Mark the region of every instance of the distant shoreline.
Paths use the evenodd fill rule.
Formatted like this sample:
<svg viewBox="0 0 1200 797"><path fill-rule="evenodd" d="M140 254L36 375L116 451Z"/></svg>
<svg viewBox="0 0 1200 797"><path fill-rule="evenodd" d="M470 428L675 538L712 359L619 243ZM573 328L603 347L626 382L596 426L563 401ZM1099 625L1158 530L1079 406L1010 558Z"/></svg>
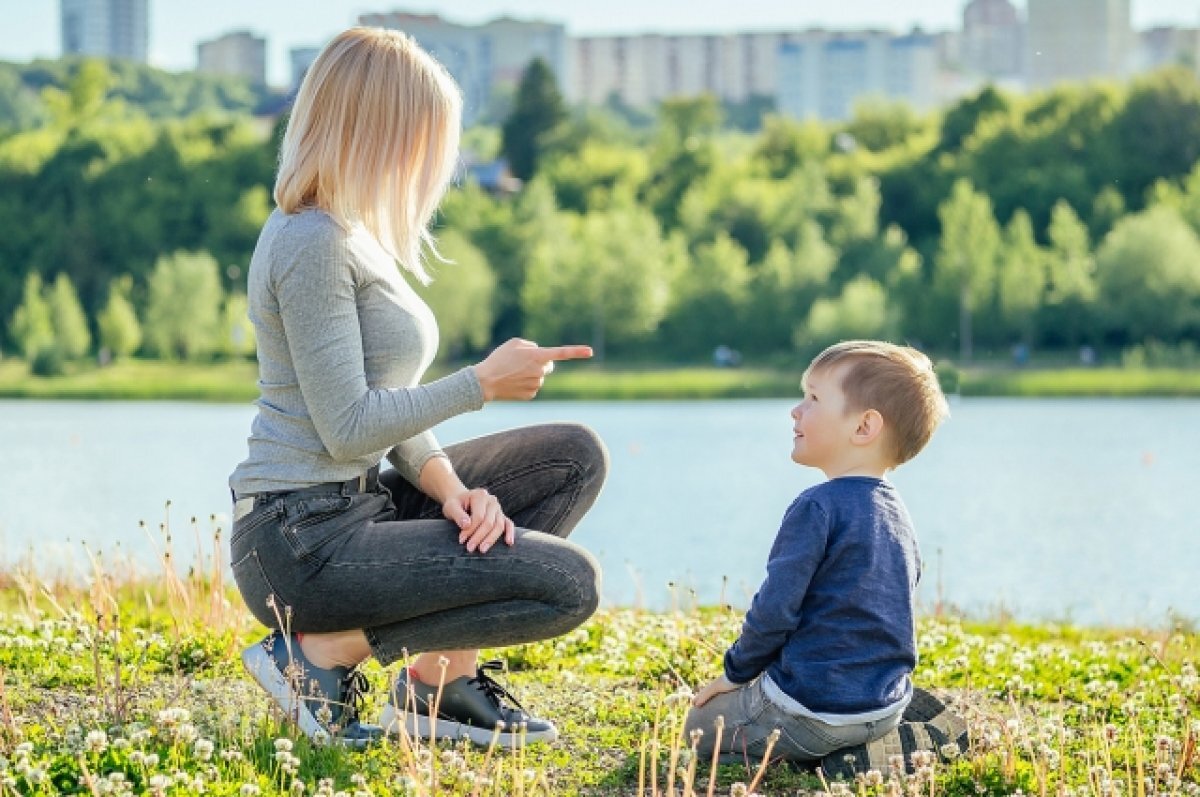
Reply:
<svg viewBox="0 0 1200 797"><path fill-rule="evenodd" d="M140 360L125 361L103 368L90 368L64 376L44 378L30 375L25 364L15 360L0 361L0 398L56 400L141 400L202 401L231 403L252 402L258 397L256 364L246 361L193 364ZM595 365L567 365L547 381L539 397L551 400L709 400L739 398L791 398L798 395L800 371L756 367L720 368L699 366ZM964 396L1013 396L1035 398L1098 397L1200 397L1200 369L1164 368L1128 369L1116 367L1066 368L981 366L963 369L940 369L947 392Z"/></svg>

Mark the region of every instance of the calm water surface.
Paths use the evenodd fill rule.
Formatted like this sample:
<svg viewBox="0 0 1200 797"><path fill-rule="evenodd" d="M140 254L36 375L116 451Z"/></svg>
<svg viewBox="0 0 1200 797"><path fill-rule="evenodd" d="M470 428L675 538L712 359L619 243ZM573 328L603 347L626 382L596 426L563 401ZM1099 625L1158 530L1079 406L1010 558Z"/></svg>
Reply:
<svg viewBox="0 0 1200 797"><path fill-rule="evenodd" d="M920 594L927 609L940 600L983 616L1003 610L1025 619L1064 619L1087 623L1165 623L1171 613L1200 620L1200 528L1192 502L1200 467L1200 400L1038 400L962 399L926 451L893 474L917 524L926 566ZM765 557L784 509L798 491L818 481L820 473L791 464L790 400L751 401L502 404L446 422L437 431L445 443L517 425L552 420L579 420L596 428L611 449L612 472L604 494L573 537L596 553L605 568L605 601L662 608L676 601L747 603L762 576ZM178 556L187 561L197 548L192 516L206 542L214 525L228 528L227 474L243 456L253 407L207 404L0 401L0 559L9 563L30 556L45 573L86 570L84 548L152 568L163 541L159 526L169 519Z"/></svg>

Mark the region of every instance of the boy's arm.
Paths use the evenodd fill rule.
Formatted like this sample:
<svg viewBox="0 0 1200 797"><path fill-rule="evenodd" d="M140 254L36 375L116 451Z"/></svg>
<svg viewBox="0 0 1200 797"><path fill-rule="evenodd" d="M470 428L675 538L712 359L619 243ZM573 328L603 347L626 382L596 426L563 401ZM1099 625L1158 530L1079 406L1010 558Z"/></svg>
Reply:
<svg viewBox="0 0 1200 797"><path fill-rule="evenodd" d="M745 619L740 637L726 652L724 660L725 675L734 685L752 681L773 662L789 637L799 626L802 614L802 605L812 578L823 559L829 532L829 519L824 510L811 500L801 496L786 512L767 564L767 576L754 598Z"/></svg>

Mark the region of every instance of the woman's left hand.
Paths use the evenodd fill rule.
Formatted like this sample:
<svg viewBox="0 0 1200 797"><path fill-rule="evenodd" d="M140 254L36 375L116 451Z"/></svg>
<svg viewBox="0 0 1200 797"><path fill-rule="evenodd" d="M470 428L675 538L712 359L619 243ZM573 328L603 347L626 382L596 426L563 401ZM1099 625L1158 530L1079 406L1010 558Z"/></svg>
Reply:
<svg viewBox="0 0 1200 797"><path fill-rule="evenodd" d="M460 527L459 542L465 545L467 551L485 553L502 537L510 547L515 541L515 527L513 521L505 515L497 498L481 487L453 495L443 505L443 515Z"/></svg>

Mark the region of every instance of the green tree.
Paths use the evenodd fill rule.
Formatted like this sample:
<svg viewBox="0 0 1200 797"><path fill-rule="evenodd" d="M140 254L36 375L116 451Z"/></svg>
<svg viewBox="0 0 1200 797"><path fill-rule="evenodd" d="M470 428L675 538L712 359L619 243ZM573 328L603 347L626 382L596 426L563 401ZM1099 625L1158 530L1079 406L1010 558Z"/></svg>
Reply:
<svg viewBox="0 0 1200 797"><path fill-rule="evenodd" d="M791 174L807 161L821 162L829 154L831 133L825 126L813 121L801 122L783 116L769 115L764 120L762 132L757 138L754 156L765 165L768 175L774 178L783 178Z"/></svg>
<svg viewBox="0 0 1200 797"><path fill-rule="evenodd" d="M435 281L419 291L433 311L439 325L439 356L453 360L467 352L484 350L490 341L495 307L496 278L484 254L460 231L448 230L439 235L438 249L449 262L436 265Z"/></svg>
<svg viewBox="0 0 1200 797"><path fill-rule="evenodd" d="M583 216L559 211L556 226L539 239L531 254L528 275L522 294L528 336L553 341L586 340L592 345L597 359L603 359L608 346L628 345L647 339L656 329L664 314L676 266L681 258L679 243L663 238L655 218L626 194L605 211L594 211Z"/></svg>
<svg viewBox="0 0 1200 797"><path fill-rule="evenodd" d="M1134 207L1140 207L1147 189L1158 179L1164 177L1177 178L1187 174L1200 158L1200 82L1193 71L1182 68L1173 68L1138 78L1133 84L1124 108L1114 123L1113 134L1120 153L1117 178L1127 203Z"/></svg>
<svg viewBox="0 0 1200 797"><path fill-rule="evenodd" d="M142 342L142 330L130 298L132 287L132 278L126 275L115 279L109 283L107 301L97 318L100 346L114 357L127 357L137 351Z"/></svg>
<svg viewBox="0 0 1200 797"><path fill-rule="evenodd" d="M1035 341L1035 319L1043 301L1046 285L1046 255L1035 240L1032 223L1028 214L1023 210L1018 210L1004 230L998 265L998 297L1002 317L1016 332L1023 343L1032 346Z"/></svg>
<svg viewBox="0 0 1200 797"><path fill-rule="evenodd" d="M104 61L96 58L86 58L79 63L77 70L64 89L50 86L43 90L42 99L56 126L69 130L75 128L101 111L114 78Z"/></svg>
<svg viewBox="0 0 1200 797"><path fill-rule="evenodd" d="M896 313L889 305L884 287L867 276L861 276L848 283L836 299L822 298L814 302L804 323L797 327L794 337L795 346L803 352L813 352L841 339L864 338L890 338L896 333L898 318Z"/></svg>
<svg viewBox="0 0 1200 797"><path fill-rule="evenodd" d="M234 292L227 295L221 309L221 316L216 350L224 356L233 358L254 356L256 349L256 339L255 330L248 313L248 300L244 293Z"/></svg>
<svg viewBox="0 0 1200 797"><path fill-rule="evenodd" d="M1047 232L1048 246L1045 252L1047 268L1047 284L1044 313L1047 317L1041 327L1059 342L1072 346L1079 345L1093 330L1093 308L1097 293L1095 277L1095 260L1086 226L1067 202L1061 200L1053 209Z"/></svg>
<svg viewBox="0 0 1200 797"><path fill-rule="evenodd" d="M743 345L751 346L756 352L789 351L793 344L793 335L798 319L802 318L830 278L837 260L837 252L825 241L820 224L807 219L798 237L794 251L782 240L774 239L763 261L751 274L747 300L742 327Z"/></svg>
<svg viewBox="0 0 1200 797"><path fill-rule="evenodd" d="M1084 302L1091 302L1096 297L1095 266L1087 229L1073 209L1068 203L1060 201L1054 208L1047 234L1049 240L1047 301L1051 304L1061 304L1074 300Z"/></svg>
<svg viewBox="0 0 1200 797"><path fill-rule="evenodd" d="M935 262L935 283L954 297L958 306L960 356L963 362L969 362L973 355L973 313L978 306L990 298L995 283L996 261L1000 243L1000 232L988 197L976 191L966 179L959 179L954 185L950 196L939 206L938 215L943 232Z"/></svg>
<svg viewBox="0 0 1200 797"><path fill-rule="evenodd" d="M206 251L197 253L180 251L158 259L149 279L144 331L147 348L152 353L162 358L192 360L207 356L219 347L222 298L218 264Z"/></svg>
<svg viewBox="0 0 1200 797"><path fill-rule="evenodd" d="M873 152L879 152L902 144L924 128L925 123L907 102L885 101L876 99L855 104L851 120L845 125L844 132L850 135L855 143Z"/></svg>
<svg viewBox="0 0 1200 797"><path fill-rule="evenodd" d="M1097 253L1097 282L1109 337L1122 342L1142 343L1150 339L1171 343L1200 323L1200 239L1174 208L1159 205L1121 219L1104 240Z"/></svg>
<svg viewBox="0 0 1200 797"><path fill-rule="evenodd" d="M692 357L709 355L717 345L741 346L745 332L737 322L742 317L747 298L750 275L746 251L724 231L719 231L712 242L698 246L676 284L664 324L664 340L679 354Z"/></svg>
<svg viewBox="0 0 1200 797"><path fill-rule="evenodd" d="M41 277L36 273L29 273L25 279L21 303L16 309L9 323L9 334L20 350L24 359L31 364L41 354L53 348L55 340L50 304L45 299Z"/></svg>
<svg viewBox="0 0 1200 797"><path fill-rule="evenodd" d="M504 122L502 130L502 149L512 172L517 178L528 179L536 173L540 157L545 144L545 137L567 118L565 105L551 70L544 60L536 57L526 69L517 90L517 95L511 115Z"/></svg>
<svg viewBox="0 0 1200 797"><path fill-rule="evenodd" d="M51 318L55 335L55 346L66 360L78 360L87 354L91 345L91 337L86 316L72 282L65 273L59 273L50 290L48 299Z"/></svg>

